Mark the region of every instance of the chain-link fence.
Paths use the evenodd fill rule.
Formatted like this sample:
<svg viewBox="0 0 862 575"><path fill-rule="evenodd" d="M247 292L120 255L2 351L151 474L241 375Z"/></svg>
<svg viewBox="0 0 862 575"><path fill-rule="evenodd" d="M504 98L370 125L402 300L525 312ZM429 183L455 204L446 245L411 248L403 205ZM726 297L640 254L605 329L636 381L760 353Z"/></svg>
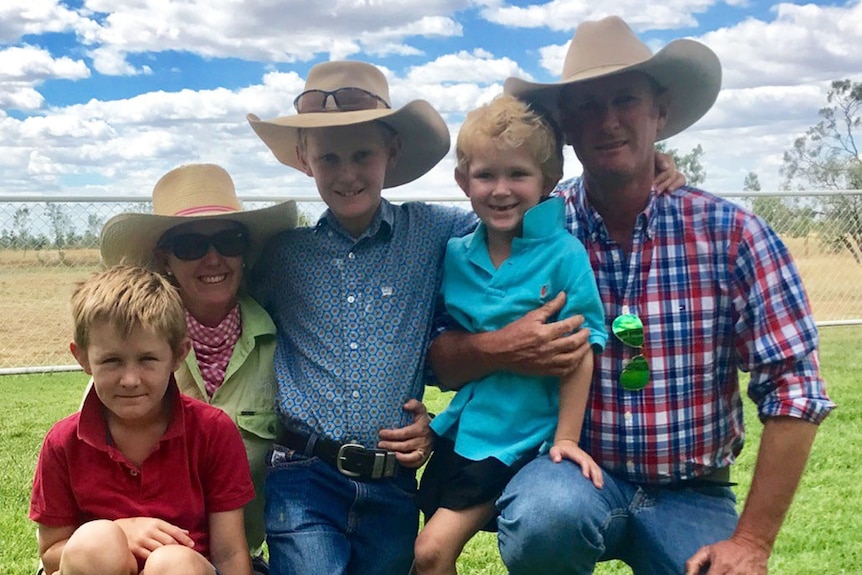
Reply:
<svg viewBox="0 0 862 575"><path fill-rule="evenodd" d="M73 286L99 267L98 239L101 227L111 216L123 212L150 212L150 200L131 201L127 198L60 198L46 197L0 197L0 373L11 369L69 365L73 363L68 348L71 331L68 302ZM862 229L862 191L792 194L724 195L761 215L778 231L791 250L805 282L817 322L821 325L862 323ZM302 199L298 201L301 223L313 223L324 210L323 203L312 199ZM247 209L269 205L276 201L270 198L246 198L243 203ZM423 198L427 201L459 203L456 199Z"/></svg>

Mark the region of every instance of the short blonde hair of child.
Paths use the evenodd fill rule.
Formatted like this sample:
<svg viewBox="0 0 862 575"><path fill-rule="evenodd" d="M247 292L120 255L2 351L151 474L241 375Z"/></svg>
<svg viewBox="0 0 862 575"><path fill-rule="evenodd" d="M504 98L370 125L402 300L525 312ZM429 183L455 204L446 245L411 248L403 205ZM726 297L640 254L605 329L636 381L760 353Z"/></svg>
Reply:
<svg viewBox="0 0 862 575"><path fill-rule="evenodd" d="M77 285L71 299L75 345L81 349L87 349L91 328L97 323L107 321L121 334L127 336L140 327L163 336L173 350L179 350L186 336L185 309L178 291L163 276L146 269L132 266L118 265L97 273Z"/></svg>
<svg viewBox="0 0 862 575"><path fill-rule="evenodd" d="M468 113L457 137L456 148L457 168L463 175L468 173L470 160L491 142L498 147L515 149L526 145L533 158L541 169L546 185L555 185L562 176L563 157L562 152L562 143L555 129L548 119L536 111L528 104L510 95L504 94L496 97L489 103L479 107Z"/></svg>

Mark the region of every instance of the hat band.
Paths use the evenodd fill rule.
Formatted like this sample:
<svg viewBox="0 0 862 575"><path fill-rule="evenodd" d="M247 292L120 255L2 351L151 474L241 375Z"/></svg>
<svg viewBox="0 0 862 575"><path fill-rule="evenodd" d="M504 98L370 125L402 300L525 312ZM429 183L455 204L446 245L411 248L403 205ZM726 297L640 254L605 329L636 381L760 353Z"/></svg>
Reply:
<svg viewBox="0 0 862 575"><path fill-rule="evenodd" d="M175 212L173 216L190 216L202 213L228 213L240 211L236 207L221 205L203 205L201 206L196 206Z"/></svg>

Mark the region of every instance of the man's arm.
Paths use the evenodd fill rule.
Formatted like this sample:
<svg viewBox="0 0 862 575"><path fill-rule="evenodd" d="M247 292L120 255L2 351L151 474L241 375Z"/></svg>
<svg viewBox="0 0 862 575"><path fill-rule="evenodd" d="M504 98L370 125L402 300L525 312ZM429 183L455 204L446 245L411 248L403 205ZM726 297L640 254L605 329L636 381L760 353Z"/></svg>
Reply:
<svg viewBox="0 0 862 575"><path fill-rule="evenodd" d="M766 575L768 560L778 533L802 476L818 426L804 420L788 417L774 417L766 420L760 443L757 460L751 486L735 532L730 539L703 547L691 557L687 563L686 575L699 575L705 566L709 566L707 575Z"/></svg>
<svg viewBox="0 0 862 575"><path fill-rule="evenodd" d="M566 295L562 291L553 300L497 331L474 334L456 330L448 330L435 338L429 350L428 361L438 380L446 388L456 390L469 382L501 370L530 375L565 376L590 350L588 329L579 329L583 322L583 317L578 315L549 323L548 320L561 310L565 302Z"/></svg>

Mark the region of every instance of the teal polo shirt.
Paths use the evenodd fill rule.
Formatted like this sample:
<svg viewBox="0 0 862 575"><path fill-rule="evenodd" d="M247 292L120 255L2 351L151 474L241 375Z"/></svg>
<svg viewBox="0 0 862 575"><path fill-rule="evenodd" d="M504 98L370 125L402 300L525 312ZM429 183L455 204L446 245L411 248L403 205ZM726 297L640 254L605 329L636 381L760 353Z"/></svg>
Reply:
<svg viewBox="0 0 862 575"><path fill-rule="evenodd" d="M497 330L553 299L561 291L567 292L567 301L559 317L582 314L591 333L590 342L596 351L603 349L607 339L603 310L589 258L584 246L565 229L565 207L562 199L552 198L540 203L525 214L522 236L513 240L510 257L495 269L487 249L485 225L481 223L476 231L466 236L449 240L444 261L444 275L441 291L448 313L465 329L473 333ZM552 377L532 377L506 372L498 372L462 387L444 411L431 422L435 433L453 440L457 454L476 461L493 456L509 466L554 437L558 415L559 380Z"/></svg>

